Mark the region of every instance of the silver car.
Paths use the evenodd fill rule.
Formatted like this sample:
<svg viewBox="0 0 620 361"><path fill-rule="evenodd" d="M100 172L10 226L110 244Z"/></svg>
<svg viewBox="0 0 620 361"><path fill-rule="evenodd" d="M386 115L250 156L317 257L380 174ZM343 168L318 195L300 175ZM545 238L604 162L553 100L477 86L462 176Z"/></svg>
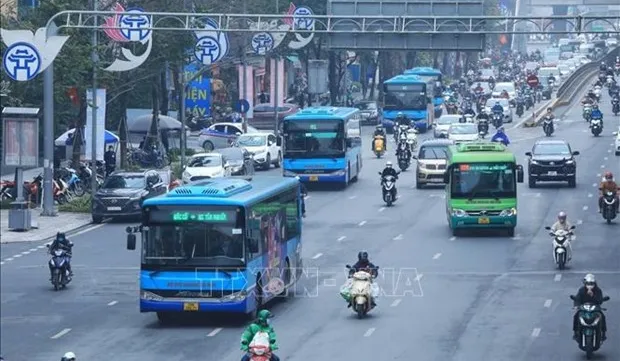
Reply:
<svg viewBox="0 0 620 361"><path fill-rule="evenodd" d="M210 127L201 131L198 142L206 151L213 151L211 150L230 147L234 142L238 136L244 133L241 123L233 123L223 122L211 125ZM258 129L248 126L247 129L247 133L259 133Z"/></svg>

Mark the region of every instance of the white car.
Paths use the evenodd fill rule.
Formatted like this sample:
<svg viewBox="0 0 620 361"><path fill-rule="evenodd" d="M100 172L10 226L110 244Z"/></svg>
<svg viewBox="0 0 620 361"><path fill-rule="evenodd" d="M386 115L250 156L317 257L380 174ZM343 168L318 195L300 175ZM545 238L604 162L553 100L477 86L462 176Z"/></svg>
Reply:
<svg viewBox="0 0 620 361"><path fill-rule="evenodd" d="M448 132L448 139L452 140L456 143L477 141L481 138L478 132L477 124L473 123L459 123L450 125Z"/></svg>
<svg viewBox="0 0 620 361"><path fill-rule="evenodd" d="M620 156L620 127L619 127L617 132L614 132L615 138L614 148L615 154L616 156Z"/></svg>
<svg viewBox="0 0 620 361"><path fill-rule="evenodd" d="M452 124L456 124L460 122L463 116L458 114L447 114L443 115L435 121L434 130L434 138L447 138L449 129Z"/></svg>
<svg viewBox="0 0 620 361"><path fill-rule="evenodd" d="M515 99L516 95L516 89L513 82L501 82L500 83L496 83L496 84L493 90L492 97L497 98L501 97L501 95L505 89L509 96L508 100L510 101Z"/></svg>
<svg viewBox="0 0 620 361"><path fill-rule="evenodd" d="M225 177L230 175L230 170L225 167L225 163L221 154L217 153L199 153L192 156L184 170L182 176L183 183L188 183L199 180L205 179Z"/></svg>
<svg viewBox="0 0 620 361"><path fill-rule="evenodd" d="M566 78L571 73L570 68L566 63L562 63L558 65L558 69L560 74L562 78Z"/></svg>
<svg viewBox="0 0 620 361"><path fill-rule="evenodd" d="M229 147L235 140L238 136L244 133L242 123L221 122L212 125L208 128L202 130L198 139L198 144L207 151L211 151L217 149ZM259 131L255 128L248 126L247 129L247 133L258 133Z"/></svg>
<svg viewBox="0 0 620 361"><path fill-rule="evenodd" d="M503 98L495 98L493 99L488 99L485 107L487 114L492 115L492 108L498 101L503 109L503 114L504 116L503 123L513 123L513 111L510 107L510 104L508 100Z"/></svg>
<svg viewBox="0 0 620 361"><path fill-rule="evenodd" d="M251 153L256 168L269 169L272 163L277 168L281 167L282 155L280 143L275 135L271 133L248 133L239 136L235 144Z"/></svg>

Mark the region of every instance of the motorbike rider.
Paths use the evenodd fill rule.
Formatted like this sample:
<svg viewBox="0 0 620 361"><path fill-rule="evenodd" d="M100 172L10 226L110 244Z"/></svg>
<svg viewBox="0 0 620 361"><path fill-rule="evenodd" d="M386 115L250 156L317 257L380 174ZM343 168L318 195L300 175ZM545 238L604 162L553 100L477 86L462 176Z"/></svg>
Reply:
<svg viewBox="0 0 620 361"><path fill-rule="evenodd" d="M478 94L482 94L484 92L484 88L482 87L480 82L479 81L474 89L474 93Z"/></svg>
<svg viewBox="0 0 620 361"><path fill-rule="evenodd" d="M302 217L306 217L305 197L309 194L308 193L306 186L300 181L300 177L296 175L296 179L299 181L301 198L301 207Z"/></svg>
<svg viewBox="0 0 620 361"><path fill-rule="evenodd" d="M594 104L592 108L591 117L593 119L600 119L602 124L603 118L603 114L599 108L600 107L596 104Z"/></svg>
<svg viewBox="0 0 620 361"><path fill-rule="evenodd" d="M500 97L505 99L509 99L510 97L509 92L508 94L507 90L503 90L501 93Z"/></svg>
<svg viewBox="0 0 620 361"><path fill-rule="evenodd" d="M614 71L614 70L612 67L608 67L605 74L607 76L611 76L612 78L612 80L614 80L613 78L615 74Z"/></svg>
<svg viewBox="0 0 620 361"><path fill-rule="evenodd" d="M548 108L547 109L545 117L547 117L551 119L552 120L556 119L554 115L551 107L550 107Z"/></svg>
<svg viewBox="0 0 620 361"><path fill-rule="evenodd" d="M397 125L400 126L410 126L411 124L410 120L401 112L400 111L397 115L396 120Z"/></svg>
<svg viewBox="0 0 620 361"><path fill-rule="evenodd" d="M392 176L396 179L398 179L398 172L394 169L391 161L387 161L385 167L381 173L381 177L382 179L388 176Z"/></svg>
<svg viewBox="0 0 620 361"><path fill-rule="evenodd" d="M503 127L499 127L496 132L491 139L491 142L499 142L505 145L507 147L510 143L508 136L505 134L504 129Z"/></svg>
<svg viewBox="0 0 620 361"><path fill-rule="evenodd" d="M65 233L58 232L55 239L52 242L49 247L49 253L53 255L54 251L59 249L66 252L67 261L66 266L70 276L74 276L71 267L71 263L72 251L73 243L69 241L66 237Z"/></svg>
<svg viewBox="0 0 620 361"><path fill-rule="evenodd" d="M602 73L602 71L606 71L607 69L607 64L606 66L605 62L601 62L600 67L599 65L599 69Z"/></svg>
<svg viewBox="0 0 620 361"><path fill-rule="evenodd" d="M483 119L488 121L489 120L489 116L486 110L484 108L476 117L476 119L480 120Z"/></svg>
<svg viewBox="0 0 620 361"><path fill-rule="evenodd" d="M553 81L555 84L556 80L556 79L553 73L551 73L548 78L548 82L549 82Z"/></svg>
<svg viewBox="0 0 620 361"><path fill-rule="evenodd" d="M603 301L603 293L600 287L598 287L594 274L586 274L583 280L583 286L579 288L578 292L575 296L574 305L575 308L587 303L597 305L601 305ZM574 331L573 339L578 340L579 336L578 332L579 328L578 312L576 312L573 319L573 333ZM601 333L602 331L601 339L602 341L606 340L606 336L607 328L605 315L601 311Z"/></svg>
<svg viewBox="0 0 620 361"><path fill-rule="evenodd" d="M572 227L571 223L567 221L567 215L564 211L558 212L557 220L551 227L551 232L555 233L557 230L562 230L566 232L570 232ZM568 260L572 259L572 246L569 241L568 246ZM570 241L572 241L574 237L570 236Z"/></svg>
<svg viewBox="0 0 620 361"><path fill-rule="evenodd" d="M601 87L602 89L603 85L603 82L599 79L597 79L594 84L594 87Z"/></svg>
<svg viewBox="0 0 620 361"><path fill-rule="evenodd" d="M349 276L353 275L356 272L363 270L369 270L373 277L378 277L378 268L372 263L369 260L368 251L358 251L358 261L353 265L349 271Z"/></svg>
<svg viewBox="0 0 620 361"><path fill-rule="evenodd" d="M269 336L271 355L270 361L279 361L279 357L275 355L274 351L278 349L275 332L269 321L272 317L271 311L266 310L260 310L257 315L257 319L245 329L241 337L241 350L246 352L240 361L250 361L250 355L248 354L250 345L255 335L259 332L266 332Z"/></svg>
<svg viewBox="0 0 620 361"><path fill-rule="evenodd" d="M66 352L61 359L61 361L76 361L76 355L72 352Z"/></svg>
<svg viewBox="0 0 620 361"><path fill-rule="evenodd" d="M604 195L608 192L611 192L615 194L616 206L616 213L620 212L620 204L619 189L617 184L614 180L614 176L613 176L612 172L608 171L604 173L604 178L599 187L600 193L598 204L599 208L599 213L602 213Z"/></svg>
<svg viewBox="0 0 620 361"><path fill-rule="evenodd" d="M503 115L504 110L502 105L501 105L499 101L498 100L492 108L493 115L494 114L499 114Z"/></svg>
<svg viewBox="0 0 620 361"><path fill-rule="evenodd" d="M380 136L383 138L384 144L383 143L384 150L387 150L386 133L384 129L381 125L377 125L373 134L373 141L371 145L371 150L374 151L374 139L376 136Z"/></svg>

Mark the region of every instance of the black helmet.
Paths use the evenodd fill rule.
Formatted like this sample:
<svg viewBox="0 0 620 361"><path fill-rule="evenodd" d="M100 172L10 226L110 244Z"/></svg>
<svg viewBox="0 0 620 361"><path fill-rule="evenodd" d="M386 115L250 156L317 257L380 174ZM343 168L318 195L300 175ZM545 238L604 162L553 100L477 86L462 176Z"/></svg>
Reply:
<svg viewBox="0 0 620 361"><path fill-rule="evenodd" d="M358 261L361 261L368 262L368 252L366 251L361 251L359 252L358 253Z"/></svg>
<svg viewBox="0 0 620 361"><path fill-rule="evenodd" d="M56 239L59 240L65 240L66 238L65 233L61 232L57 232Z"/></svg>

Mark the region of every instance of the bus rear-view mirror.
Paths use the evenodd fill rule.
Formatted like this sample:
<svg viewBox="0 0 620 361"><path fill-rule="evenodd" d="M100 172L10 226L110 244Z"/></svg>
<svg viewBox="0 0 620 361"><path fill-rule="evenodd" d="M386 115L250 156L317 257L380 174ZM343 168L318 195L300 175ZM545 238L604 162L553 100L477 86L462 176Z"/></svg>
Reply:
<svg viewBox="0 0 620 361"><path fill-rule="evenodd" d="M347 140L346 138L346 146L348 147L352 147L352 141L349 137Z"/></svg>
<svg viewBox="0 0 620 361"><path fill-rule="evenodd" d="M250 239L248 242L249 242L248 247L250 252L253 253L258 253L259 249L258 244L259 243L255 240Z"/></svg>
<svg viewBox="0 0 620 361"><path fill-rule="evenodd" d="M524 173L523 166L519 165L517 165L516 173L517 177L517 182L519 183L523 183L524 181Z"/></svg>
<svg viewBox="0 0 620 361"><path fill-rule="evenodd" d="M276 139L276 145L278 146L282 146L282 137L280 136L279 135Z"/></svg>
<svg viewBox="0 0 620 361"><path fill-rule="evenodd" d="M126 246L128 250L135 250L136 248L136 235L132 233L131 234L127 234L127 244Z"/></svg>

